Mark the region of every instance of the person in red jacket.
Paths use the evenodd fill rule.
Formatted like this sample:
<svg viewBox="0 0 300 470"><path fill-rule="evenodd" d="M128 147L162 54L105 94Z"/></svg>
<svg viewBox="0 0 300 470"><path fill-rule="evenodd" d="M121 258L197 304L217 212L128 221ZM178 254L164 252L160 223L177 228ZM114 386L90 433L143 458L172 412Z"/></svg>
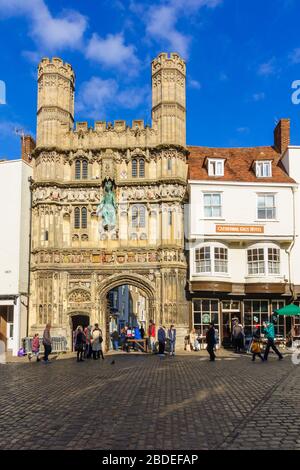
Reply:
<svg viewBox="0 0 300 470"><path fill-rule="evenodd" d="M36 333L32 341L32 354L29 354L28 356L29 360L31 360L33 355L37 356L36 357L37 362L41 361L40 360L39 356L40 350L40 342L39 335L40 334Z"/></svg>
<svg viewBox="0 0 300 470"><path fill-rule="evenodd" d="M148 329L149 345L149 350L150 348L152 352L155 352L155 344L156 330L155 323L151 320L150 320Z"/></svg>

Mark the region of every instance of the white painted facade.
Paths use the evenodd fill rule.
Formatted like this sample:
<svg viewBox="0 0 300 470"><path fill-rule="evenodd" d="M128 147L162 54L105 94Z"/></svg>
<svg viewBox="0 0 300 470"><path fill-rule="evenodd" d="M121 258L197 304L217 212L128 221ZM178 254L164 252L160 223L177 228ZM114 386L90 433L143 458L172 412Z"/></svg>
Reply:
<svg viewBox="0 0 300 470"><path fill-rule="evenodd" d="M16 355L21 343L21 339L26 336L27 310L29 247L30 219L30 184L29 179L32 175L32 167L22 160L0 161L0 209L1 219L0 242L0 303L2 327L1 334L7 337L2 338L6 343L6 348ZM5 323L7 323L5 335Z"/></svg>
<svg viewBox="0 0 300 470"><path fill-rule="evenodd" d="M241 283L289 283L289 257L288 250L291 249L295 251L296 247L293 243L299 234L299 230L294 219L294 213L300 205L297 184L269 183L271 184L204 181L189 180L190 204L189 245L190 281L211 281ZM248 250L254 248L280 248L280 270L278 274L269 273L267 267L264 274L259 275L249 274L248 263ZM222 247L228 249L228 261L227 272L219 273L212 268L210 272L199 272L196 263L196 250L203 246ZM274 195L275 207L275 217L271 220L258 218L258 196ZM205 217L204 210L205 203L203 198L208 194L215 194L220 195L221 207L221 215L212 217ZM243 232L243 226L248 231L258 229L259 233ZM221 226L224 231L218 232L217 226ZM230 232L238 227L241 232ZM298 280L300 284L300 267Z"/></svg>
<svg viewBox="0 0 300 470"><path fill-rule="evenodd" d="M296 221L295 238L295 243L292 254L291 260L292 264L291 271L292 282L296 285L300 285L300 190L295 193L295 217ZM284 154L282 159L282 163L290 177L300 184L300 146L289 146Z"/></svg>

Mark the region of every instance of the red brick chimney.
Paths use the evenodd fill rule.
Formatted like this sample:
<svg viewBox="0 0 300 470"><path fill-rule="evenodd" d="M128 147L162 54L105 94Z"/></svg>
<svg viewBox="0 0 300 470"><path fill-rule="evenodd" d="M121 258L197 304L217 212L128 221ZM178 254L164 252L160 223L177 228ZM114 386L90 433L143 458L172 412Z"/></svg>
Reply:
<svg viewBox="0 0 300 470"><path fill-rule="evenodd" d="M35 149L36 145L35 141L31 135L23 135L25 136L21 136L21 159L30 164L31 164L32 158L31 156L34 149Z"/></svg>
<svg viewBox="0 0 300 470"><path fill-rule="evenodd" d="M277 151L278 150L282 155L290 144L290 119L281 119L274 130L274 145Z"/></svg>

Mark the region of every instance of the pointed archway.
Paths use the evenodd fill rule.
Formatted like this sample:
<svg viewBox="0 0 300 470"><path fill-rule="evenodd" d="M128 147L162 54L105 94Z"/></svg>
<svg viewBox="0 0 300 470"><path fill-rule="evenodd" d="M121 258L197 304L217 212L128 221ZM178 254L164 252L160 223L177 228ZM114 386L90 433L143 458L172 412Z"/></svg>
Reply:
<svg viewBox="0 0 300 470"><path fill-rule="evenodd" d="M158 313L158 305L157 294L154 285L146 278L138 274L128 273L124 273L114 274L102 280L99 284L98 294L99 304L99 322L102 327L104 338L103 342L107 351L108 347L109 341L108 329L109 319L107 301L108 292L123 285L128 285L136 287L144 293L147 299L147 305L148 309L146 317L147 317L147 324L151 318L155 323L159 320Z"/></svg>

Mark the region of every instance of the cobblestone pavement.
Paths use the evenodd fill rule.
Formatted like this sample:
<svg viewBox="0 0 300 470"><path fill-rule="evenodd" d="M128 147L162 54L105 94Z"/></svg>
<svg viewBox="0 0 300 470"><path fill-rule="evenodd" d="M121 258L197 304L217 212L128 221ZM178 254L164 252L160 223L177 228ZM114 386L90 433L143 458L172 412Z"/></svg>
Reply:
<svg viewBox="0 0 300 470"><path fill-rule="evenodd" d="M179 355L174 358L159 359L156 355L115 355L115 365L111 364L112 356L108 356L104 361L87 361L78 364L74 359L58 360L49 365L38 363L20 363L0 365L0 449L160 449L164 450L197 449L300 449L300 366L293 366L290 356L279 362L273 355L265 365L257 361L253 364L249 356L222 357L214 363L209 363L206 357L191 355Z"/></svg>

